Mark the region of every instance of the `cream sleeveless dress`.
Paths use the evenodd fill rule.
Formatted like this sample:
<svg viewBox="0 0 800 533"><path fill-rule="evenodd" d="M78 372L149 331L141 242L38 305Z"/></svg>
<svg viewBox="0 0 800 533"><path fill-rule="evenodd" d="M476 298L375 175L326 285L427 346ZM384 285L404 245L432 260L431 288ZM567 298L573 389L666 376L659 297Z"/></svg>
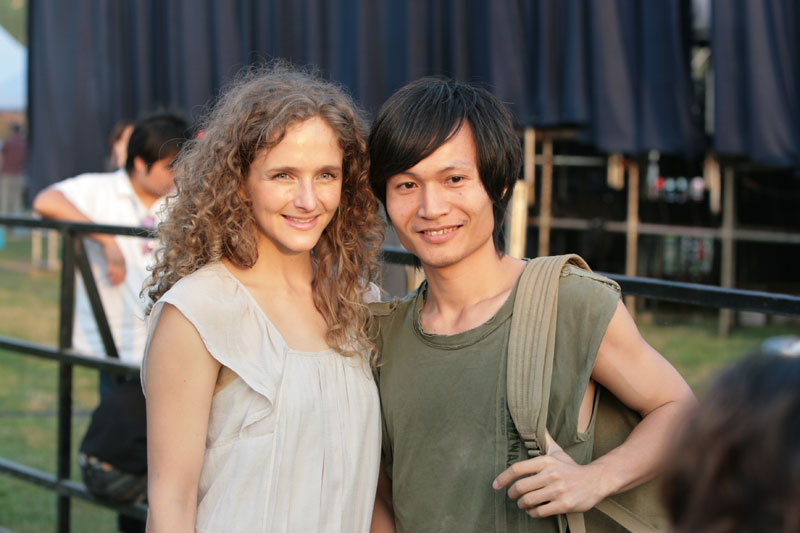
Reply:
<svg viewBox="0 0 800 533"><path fill-rule="evenodd" d="M172 304L194 325L212 356L238 376L213 396L203 465L199 485L196 532L365 532L369 530L379 467L381 431L379 402L376 387L364 357L345 358L333 350L302 352L290 348L244 286L220 263L211 263L177 282L154 306L150 320L150 336L165 304Z"/></svg>

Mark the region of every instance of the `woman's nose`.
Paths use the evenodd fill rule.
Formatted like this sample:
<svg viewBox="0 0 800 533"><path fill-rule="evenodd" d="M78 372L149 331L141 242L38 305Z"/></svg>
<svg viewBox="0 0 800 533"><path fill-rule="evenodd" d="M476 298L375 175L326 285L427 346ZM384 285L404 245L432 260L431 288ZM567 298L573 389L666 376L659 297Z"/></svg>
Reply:
<svg viewBox="0 0 800 533"><path fill-rule="evenodd" d="M317 201L316 187L312 181L303 180L299 180L297 186L295 198L295 205L300 208L307 211L312 211L317 207L318 199Z"/></svg>

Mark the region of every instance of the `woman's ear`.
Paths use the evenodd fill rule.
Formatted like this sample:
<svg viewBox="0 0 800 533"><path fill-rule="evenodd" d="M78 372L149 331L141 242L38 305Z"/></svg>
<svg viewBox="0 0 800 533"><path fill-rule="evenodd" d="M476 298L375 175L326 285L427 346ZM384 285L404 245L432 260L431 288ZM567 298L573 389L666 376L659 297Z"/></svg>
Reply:
<svg viewBox="0 0 800 533"><path fill-rule="evenodd" d="M237 192L242 200L246 202L249 200L249 195L246 188L246 181L243 181L240 185Z"/></svg>

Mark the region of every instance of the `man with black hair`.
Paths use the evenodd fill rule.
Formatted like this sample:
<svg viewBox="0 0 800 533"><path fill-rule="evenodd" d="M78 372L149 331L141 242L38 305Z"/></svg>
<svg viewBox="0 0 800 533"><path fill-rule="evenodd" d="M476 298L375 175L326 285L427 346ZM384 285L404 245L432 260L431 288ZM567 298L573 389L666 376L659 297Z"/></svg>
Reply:
<svg viewBox="0 0 800 533"><path fill-rule="evenodd" d="M183 118L173 113L153 113L137 121L128 141L127 157L124 167L114 172L82 174L51 185L36 196L32 207L45 218L91 223L154 228L161 218L166 195L174 188L173 161L187 138L189 126ZM99 389L101 404L92 416L92 422L81 446L80 464L83 478L88 490L94 495L115 501L126 502L143 499L146 492L146 434L144 400L138 380L117 383L110 374L100 373ZM147 302L139 295L154 258L155 239L90 233L84 241L89 262L120 359L130 363L141 363L146 339L145 312ZM106 353L88 297L80 276L75 276L77 285L73 345L79 352L100 357ZM118 518L118 529L126 533L143 533L146 529L143 521L120 514Z"/></svg>
<svg viewBox="0 0 800 533"><path fill-rule="evenodd" d="M156 227L166 194L174 188L174 176L171 164L188 136L188 125L184 119L172 113L157 113L145 117L137 122L129 140L127 160L124 168L112 173L86 173L51 185L36 196L32 207L45 218L93 223L132 226ZM139 295L153 257L154 239L91 233L85 241L87 253L121 361L139 363L142 358L146 333L143 321L145 302ZM76 291L76 307L73 341L74 348L91 355L104 356L105 350L85 291L78 276L80 290ZM108 387L101 387L101 397L108 391Z"/></svg>
<svg viewBox="0 0 800 533"><path fill-rule="evenodd" d="M660 465L667 440L686 406L694 402L692 392L674 368L642 339L613 284L577 269L560 277L554 363L547 421L549 454L529 459L507 407L506 356L518 281L526 262L503 254L502 223L522 162L520 142L505 106L486 90L452 80L429 78L411 83L394 94L379 110L369 138L371 186L383 204L403 246L419 260L427 279L415 292L398 302L374 305L379 355L376 376L382 400L385 470L379 484L377 518L382 508L393 510L397 531L559 531L559 514L589 510L608 495L628 490L652 477ZM623 444L591 462L595 398L600 385L644 417Z"/></svg>

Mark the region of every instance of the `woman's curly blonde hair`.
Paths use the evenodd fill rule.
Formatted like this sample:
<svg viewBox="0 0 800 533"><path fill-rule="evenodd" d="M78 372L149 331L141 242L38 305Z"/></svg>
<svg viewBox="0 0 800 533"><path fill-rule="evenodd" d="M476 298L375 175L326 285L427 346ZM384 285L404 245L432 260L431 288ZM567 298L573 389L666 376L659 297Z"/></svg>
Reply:
<svg viewBox="0 0 800 533"><path fill-rule="evenodd" d="M176 193L167 200L168 217L157 229L162 243L156 254L156 264L145 288L152 305L180 279L209 263L225 258L241 269L252 267L257 260L256 225L249 199L241 193L251 164L261 150L270 148L281 142L288 127L314 117L320 117L332 128L343 151L343 175L341 201L336 213L312 251L315 273L312 283L314 303L328 324L326 342L344 355L354 355L356 347L372 348L365 330L368 317L364 296L376 273L384 228L378 214L378 203L369 187L365 120L363 114L342 88L307 71L300 70L285 63L275 63L244 72L225 89L217 102L199 125L202 135L186 144L176 160Z"/></svg>

